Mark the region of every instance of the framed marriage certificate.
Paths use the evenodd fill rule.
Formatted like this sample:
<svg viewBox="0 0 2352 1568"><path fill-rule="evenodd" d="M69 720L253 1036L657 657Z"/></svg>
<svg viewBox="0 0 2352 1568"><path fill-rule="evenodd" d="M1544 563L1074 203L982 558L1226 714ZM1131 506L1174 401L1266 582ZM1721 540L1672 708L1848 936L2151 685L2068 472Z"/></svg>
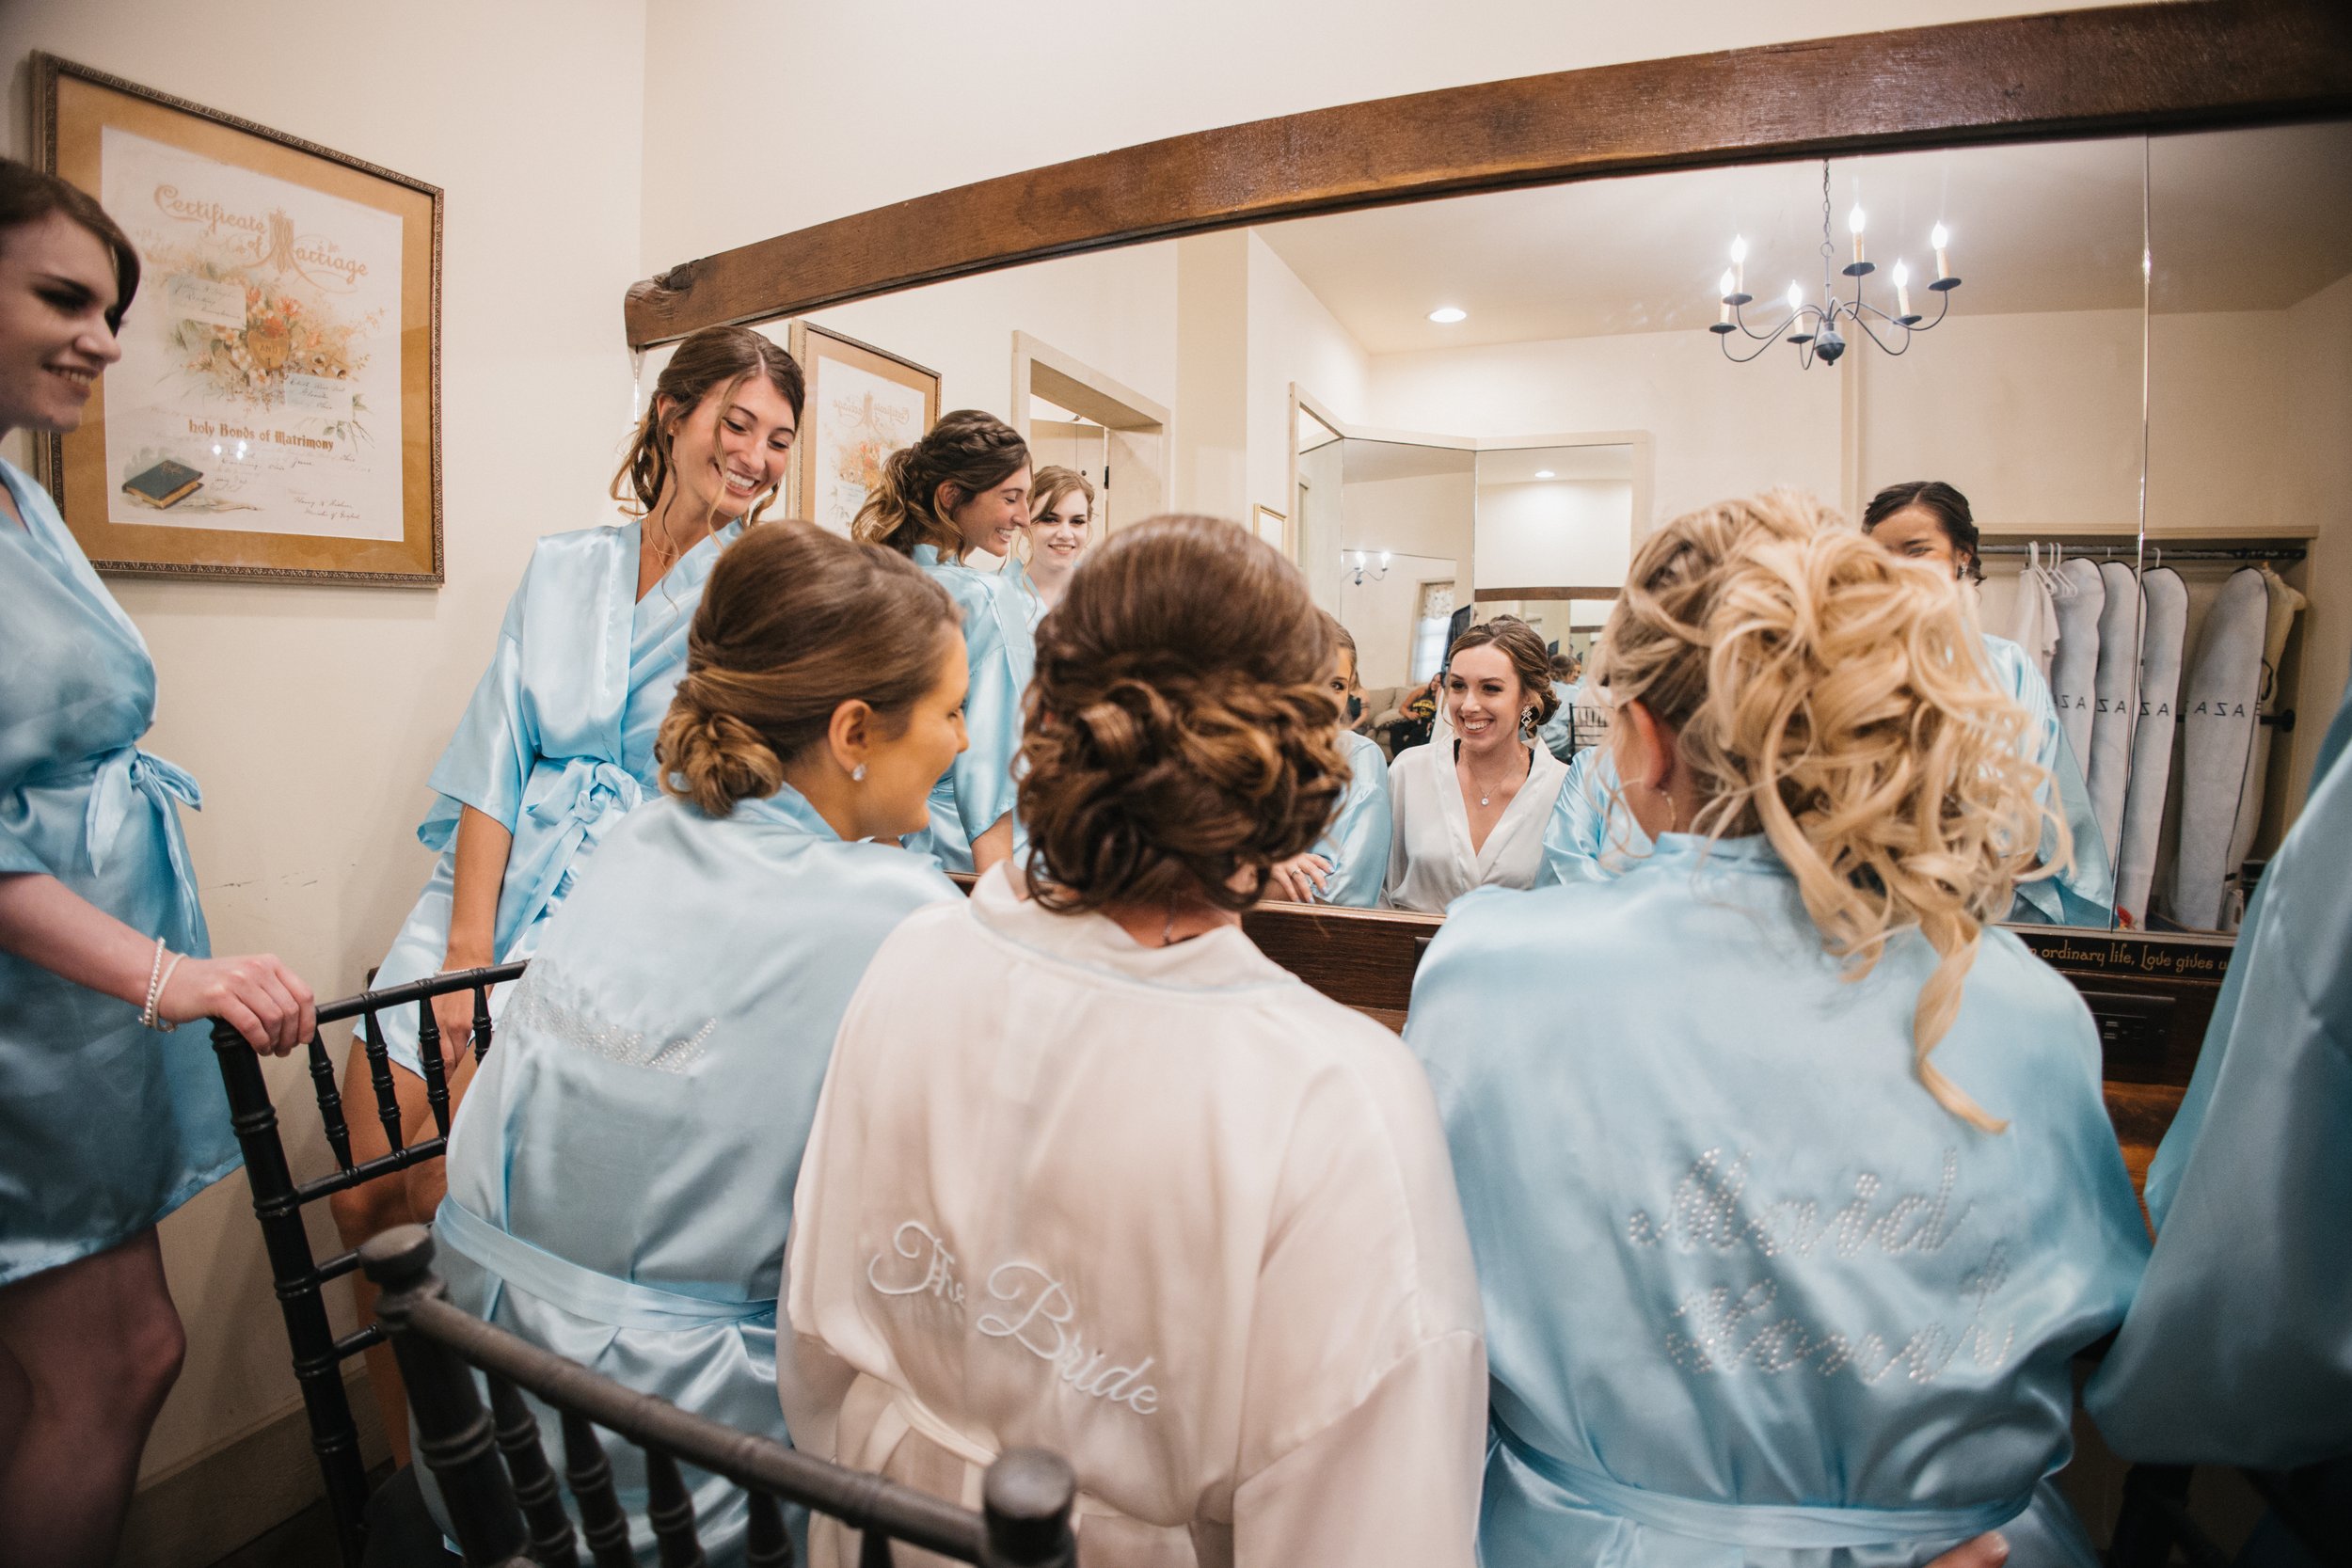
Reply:
<svg viewBox="0 0 2352 1568"><path fill-rule="evenodd" d="M33 56L40 165L97 198L138 250L143 276L119 335L123 357L101 377L78 431L42 442L43 475L69 527L99 570L156 576L436 584L442 580L438 388L441 197L439 189L282 134L44 55Z"/></svg>

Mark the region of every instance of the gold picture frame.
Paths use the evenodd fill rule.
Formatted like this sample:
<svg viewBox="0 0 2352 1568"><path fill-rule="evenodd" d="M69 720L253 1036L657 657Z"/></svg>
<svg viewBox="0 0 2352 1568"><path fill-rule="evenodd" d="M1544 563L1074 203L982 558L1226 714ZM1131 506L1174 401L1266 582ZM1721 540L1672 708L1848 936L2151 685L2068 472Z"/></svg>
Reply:
<svg viewBox="0 0 2352 1568"><path fill-rule="evenodd" d="M897 355L803 320L790 324L787 346L806 380L804 406L791 462L792 515L845 534L889 453L920 439L940 418L940 373Z"/></svg>
<svg viewBox="0 0 2352 1568"><path fill-rule="evenodd" d="M99 198L140 251L143 278L119 333L125 356L99 380L78 430L36 444L42 477L77 540L99 571L155 577L438 586L443 580L439 368L443 195L438 188L288 135L44 54L33 55L38 165Z"/></svg>

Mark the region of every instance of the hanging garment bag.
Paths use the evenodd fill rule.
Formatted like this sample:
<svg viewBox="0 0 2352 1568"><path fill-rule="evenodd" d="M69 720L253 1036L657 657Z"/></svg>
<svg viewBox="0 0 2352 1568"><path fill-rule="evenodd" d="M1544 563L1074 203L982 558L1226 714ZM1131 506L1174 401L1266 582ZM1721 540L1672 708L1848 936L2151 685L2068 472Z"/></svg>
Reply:
<svg viewBox="0 0 2352 1568"><path fill-rule="evenodd" d="M2132 743L2132 761L2118 864L2117 910L2126 927L2144 927L2170 773L2186 618L2186 592L2179 574L2162 567L2144 575L2138 718Z"/></svg>
<svg viewBox="0 0 2352 1568"><path fill-rule="evenodd" d="M2110 866L2117 863L2131 757L2131 736L2136 717L2134 697L2138 671L2138 617L2140 596L2132 565L2109 561L2099 568L2104 596L2098 626L2098 657L2095 668L2090 749L2086 770L2087 784Z"/></svg>
<svg viewBox="0 0 2352 1568"><path fill-rule="evenodd" d="M2249 773L2257 721L2268 596L2262 572L2249 568L2229 578L2206 614L2179 705L2184 741L2179 837L2168 909L2185 927L2218 928L2237 813Z"/></svg>
<svg viewBox="0 0 2352 1568"><path fill-rule="evenodd" d="M2056 615L2047 571L2042 564L2039 542L2029 542L2027 566L2019 576L2011 617L2010 640L2021 647L2047 685L2058 636Z"/></svg>
<svg viewBox="0 0 2352 1568"><path fill-rule="evenodd" d="M2099 657L2099 621L2106 594L2099 569L2093 562L2077 559L2064 562L2058 571L2061 590L2056 600L2058 641L2050 678L2053 699L2063 734L2078 766L2088 762L2091 743L2095 680Z"/></svg>
<svg viewBox="0 0 2352 1568"><path fill-rule="evenodd" d="M2239 806L2227 863L2230 876L2234 881L2252 850L2264 808L2274 729L2260 721L2273 719L2279 711L2279 680L2286 643L2295 620L2308 601L2265 563L2262 569L2267 599L2257 731L2253 738L2249 774ZM2244 899L2234 895L2226 898L2220 921L2222 928L2235 930Z"/></svg>

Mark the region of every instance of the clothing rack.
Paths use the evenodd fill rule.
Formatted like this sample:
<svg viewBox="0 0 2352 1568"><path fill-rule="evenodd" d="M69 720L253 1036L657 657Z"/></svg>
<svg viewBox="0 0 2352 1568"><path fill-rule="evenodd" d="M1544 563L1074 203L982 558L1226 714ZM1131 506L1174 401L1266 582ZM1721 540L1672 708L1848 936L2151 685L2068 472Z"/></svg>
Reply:
<svg viewBox="0 0 2352 1568"><path fill-rule="evenodd" d="M2149 541L2145 546L2152 568L2167 562L2294 562L2305 560L2309 547L2302 542L2285 542L2270 545L2167 546L2160 541ZM2058 546L2065 556L2095 560L2138 559L2143 547L2136 542L2129 550L2116 544L2080 546L2058 541ZM2029 554L2028 543L1982 543L1978 549L1981 556L2021 557Z"/></svg>

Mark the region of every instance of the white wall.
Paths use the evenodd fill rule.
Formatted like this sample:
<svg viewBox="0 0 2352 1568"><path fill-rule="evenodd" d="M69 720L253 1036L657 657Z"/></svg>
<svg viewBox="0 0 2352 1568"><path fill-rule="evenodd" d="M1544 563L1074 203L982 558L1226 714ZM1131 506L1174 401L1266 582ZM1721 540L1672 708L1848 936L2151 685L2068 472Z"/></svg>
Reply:
<svg viewBox="0 0 2352 1568"><path fill-rule="evenodd" d="M1382 427L1485 437L1625 430L1648 431L1654 438L1655 518L1661 522L1716 499L1788 483L1836 500L1840 482L1839 372L1799 372L1793 363L1729 364L1708 333L1692 331L1610 336L1375 356L1373 362L1371 420Z"/></svg>
<svg viewBox="0 0 2352 1568"><path fill-rule="evenodd" d="M1012 419L1011 333L1024 331L1167 407L1176 404L1178 245L1165 242L958 279L813 312L811 321L926 365L942 374L942 409L977 408Z"/></svg>
<svg viewBox="0 0 2352 1568"><path fill-rule="evenodd" d="M1416 614L1423 583L1460 580L1460 563L1454 559L1413 555L1392 556L1387 576L1355 583L1351 575L1343 577L1335 613L1359 642L1359 680L1368 690L1401 686L1409 678L1408 665L1417 628Z"/></svg>
<svg viewBox="0 0 2352 1568"><path fill-rule="evenodd" d="M1290 426L1290 389L1294 384L1344 422L1360 422L1366 415L1371 360L1360 345L1253 229L1247 232L1247 285L1248 338L1247 399L1248 487L1250 500L1288 512L1283 497L1289 483L1288 456L1294 438Z"/></svg>
<svg viewBox="0 0 2352 1568"><path fill-rule="evenodd" d="M1859 499L1888 483L1929 478L1947 479L1968 494L1979 526L1990 531L2137 531L2141 470L2141 314L2135 309L1949 318L1915 341L1901 359L1888 360L1867 346L1854 351L1836 373L1860 369Z"/></svg>
<svg viewBox="0 0 2352 1568"><path fill-rule="evenodd" d="M2302 630L2305 647L2288 800L2300 806L2324 731L2342 699L2352 653L2352 277L2347 276L2284 312L2286 328L2278 362L2286 394L2279 447L2292 460L2280 464L2280 517L2316 526L2318 533L2309 563L2311 608Z"/></svg>
<svg viewBox="0 0 2352 1568"><path fill-rule="evenodd" d="M1625 481L1551 481L1480 485L1477 490L1475 580L1478 588L1552 586L1600 587L1623 582L1629 565L1632 535L1632 486Z"/></svg>
<svg viewBox="0 0 2352 1568"><path fill-rule="evenodd" d="M1464 452L1465 464L1460 472L1344 482L1340 547L1343 551L1387 551L1467 562L1471 551L1475 481Z"/></svg>
<svg viewBox="0 0 2352 1568"><path fill-rule="evenodd" d="M7 151L29 156L26 52L39 48L437 183L446 191L442 389L448 586L437 591L115 580L111 586L149 640L161 673L161 716L148 744L202 780L207 808L187 824L216 949L275 949L326 997L357 990L426 876L427 861L410 832L427 804L422 782L487 656L504 603L538 533L605 521L629 388L617 307L637 268L644 0L542 0L487 8L451 1L324 9L288 0L242 0L232 14L151 0L18 0L0 10L0 57L8 60ZM146 1453L152 1476L268 1419L295 1399L283 1333L241 1175L201 1196L163 1227L167 1267L192 1339L189 1361ZM312 1116L289 1117L304 1175L327 1168ZM270 1072L281 1106L308 1101L298 1057ZM174 1048L208 1049L183 1033Z"/></svg>

